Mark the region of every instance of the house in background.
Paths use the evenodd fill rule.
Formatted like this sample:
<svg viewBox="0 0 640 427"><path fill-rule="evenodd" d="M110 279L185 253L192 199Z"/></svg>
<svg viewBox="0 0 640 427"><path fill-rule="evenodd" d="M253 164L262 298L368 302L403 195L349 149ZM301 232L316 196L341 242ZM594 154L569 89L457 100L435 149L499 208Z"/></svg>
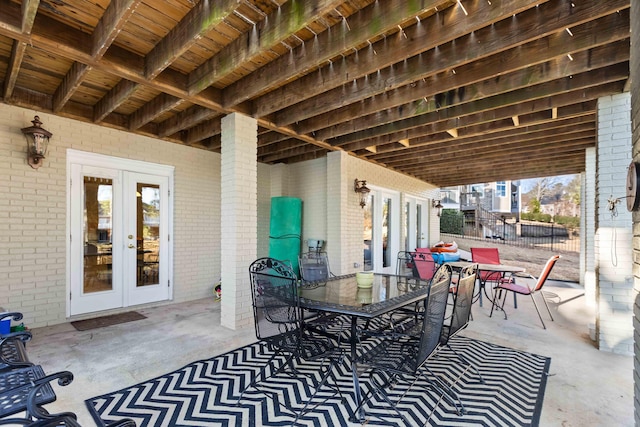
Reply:
<svg viewBox="0 0 640 427"><path fill-rule="evenodd" d="M515 227L511 226L519 221L519 215L521 202L520 181L499 181L488 183L481 183L441 188L441 203L444 209L453 209L461 211L464 216L464 226L467 233L481 237L506 238L504 234L515 232ZM506 227L505 223L511 225Z"/></svg>

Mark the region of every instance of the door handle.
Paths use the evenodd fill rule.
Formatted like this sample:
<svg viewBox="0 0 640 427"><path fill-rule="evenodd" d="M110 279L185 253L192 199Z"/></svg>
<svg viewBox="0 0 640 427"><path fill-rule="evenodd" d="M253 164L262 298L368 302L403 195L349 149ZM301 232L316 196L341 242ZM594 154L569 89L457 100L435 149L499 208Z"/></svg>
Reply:
<svg viewBox="0 0 640 427"><path fill-rule="evenodd" d="M131 244L130 245L129 243L128 248L135 248L135 245Z"/></svg>

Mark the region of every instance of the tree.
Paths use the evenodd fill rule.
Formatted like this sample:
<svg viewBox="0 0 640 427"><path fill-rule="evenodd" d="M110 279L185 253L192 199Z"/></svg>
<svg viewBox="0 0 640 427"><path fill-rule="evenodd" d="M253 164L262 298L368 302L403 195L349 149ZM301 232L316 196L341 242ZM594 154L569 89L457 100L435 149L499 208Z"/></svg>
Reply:
<svg viewBox="0 0 640 427"><path fill-rule="evenodd" d="M565 198L567 201L575 204L579 206L581 203L581 175L575 175L573 179L566 185L565 190L566 191Z"/></svg>
<svg viewBox="0 0 640 427"><path fill-rule="evenodd" d="M544 197L548 195L552 192L552 188L557 185L557 181L555 177L546 177L537 179L532 189L527 193L531 196L529 204L532 213L539 213L542 202Z"/></svg>

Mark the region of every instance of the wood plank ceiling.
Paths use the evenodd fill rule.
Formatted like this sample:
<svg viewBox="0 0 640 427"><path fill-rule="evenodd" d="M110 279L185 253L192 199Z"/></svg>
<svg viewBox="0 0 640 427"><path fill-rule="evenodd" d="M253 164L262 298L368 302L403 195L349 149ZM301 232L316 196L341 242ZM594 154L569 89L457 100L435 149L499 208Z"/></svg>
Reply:
<svg viewBox="0 0 640 427"><path fill-rule="evenodd" d="M0 0L0 74L2 102L213 151L220 151L220 119L229 112L241 112L259 119L258 161L269 163L293 163L324 156L330 150L345 150L353 155L440 186L583 172L585 148L596 145L596 99L628 90L630 45L630 0L433 0L411 1L387 0Z"/></svg>

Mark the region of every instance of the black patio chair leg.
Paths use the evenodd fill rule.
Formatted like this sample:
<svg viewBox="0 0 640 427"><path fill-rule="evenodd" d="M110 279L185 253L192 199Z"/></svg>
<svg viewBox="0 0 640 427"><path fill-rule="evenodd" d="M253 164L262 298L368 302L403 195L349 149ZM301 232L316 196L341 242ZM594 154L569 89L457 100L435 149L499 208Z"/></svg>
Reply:
<svg viewBox="0 0 640 427"><path fill-rule="evenodd" d="M316 392L328 383L329 378L331 378L335 384L335 388L331 387L334 390L339 394L341 402L346 402L346 400L343 396L336 377L335 378L334 369L337 364L342 363L342 358L337 362L332 362L330 365L322 375L322 380L318 384L314 386ZM315 404L308 411L307 409L313 400L313 395L305 404L301 410L296 413L296 417L294 421L295 426L299 418L311 410L312 410L321 404L329 400L332 396L327 397L321 401Z"/></svg>
<svg viewBox="0 0 640 427"><path fill-rule="evenodd" d="M267 377L266 372L267 367L271 367L273 371L275 367L273 363L275 359L280 353L274 353L269 359L266 364L261 367L260 371L242 391L235 405L238 406L243 398L245 393L251 388L258 389L258 384L261 377L263 382L265 380L280 373L290 362L293 357L293 354L288 355L284 363Z"/></svg>
<svg viewBox="0 0 640 427"><path fill-rule="evenodd" d="M447 348L449 348L457 357L460 361L470 369L474 371L475 374L479 377L479 381L481 384L485 384L484 378L482 376L478 369L466 359L463 355L458 352L447 343Z"/></svg>
<svg viewBox="0 0 640 427"><path fill-rule="evenodd" d="M492 300L492 305L489 318L490 317L492 317L492 315L496 306L496 300L498 300L499 302L501 295L502 297L502 289L498 289L497 293Z"/></svg>
<svg viewBox="0 0 640 427"><path fill-rule="evenodd" d="M402 419L407 426L411 425L405 415L400 412L397 408L397 404L390 400L388 396L384 391L384 388L391 382L390 379L386 380L383 384L379 384L376 380L374 374L378 371L372 371L370 376L371 380L370 382L373 386L372 395L376 395L387 403ZM357 409L358 410L367 402L371 399L365 399Z"/></svg>
<svg viewBox="0 0 640 427"><path fill-rule="evenodd" d="M446 383L441 379L427 367L425 366L426 371L433 376L434 380L433 382L427 375L423 374L422 375L427 381L431 385L437 390L441 393L442 398L443 398L454 407L457 415L460 416L464 415L466 410L458 394L453 390L451 386Z"/></svg>

